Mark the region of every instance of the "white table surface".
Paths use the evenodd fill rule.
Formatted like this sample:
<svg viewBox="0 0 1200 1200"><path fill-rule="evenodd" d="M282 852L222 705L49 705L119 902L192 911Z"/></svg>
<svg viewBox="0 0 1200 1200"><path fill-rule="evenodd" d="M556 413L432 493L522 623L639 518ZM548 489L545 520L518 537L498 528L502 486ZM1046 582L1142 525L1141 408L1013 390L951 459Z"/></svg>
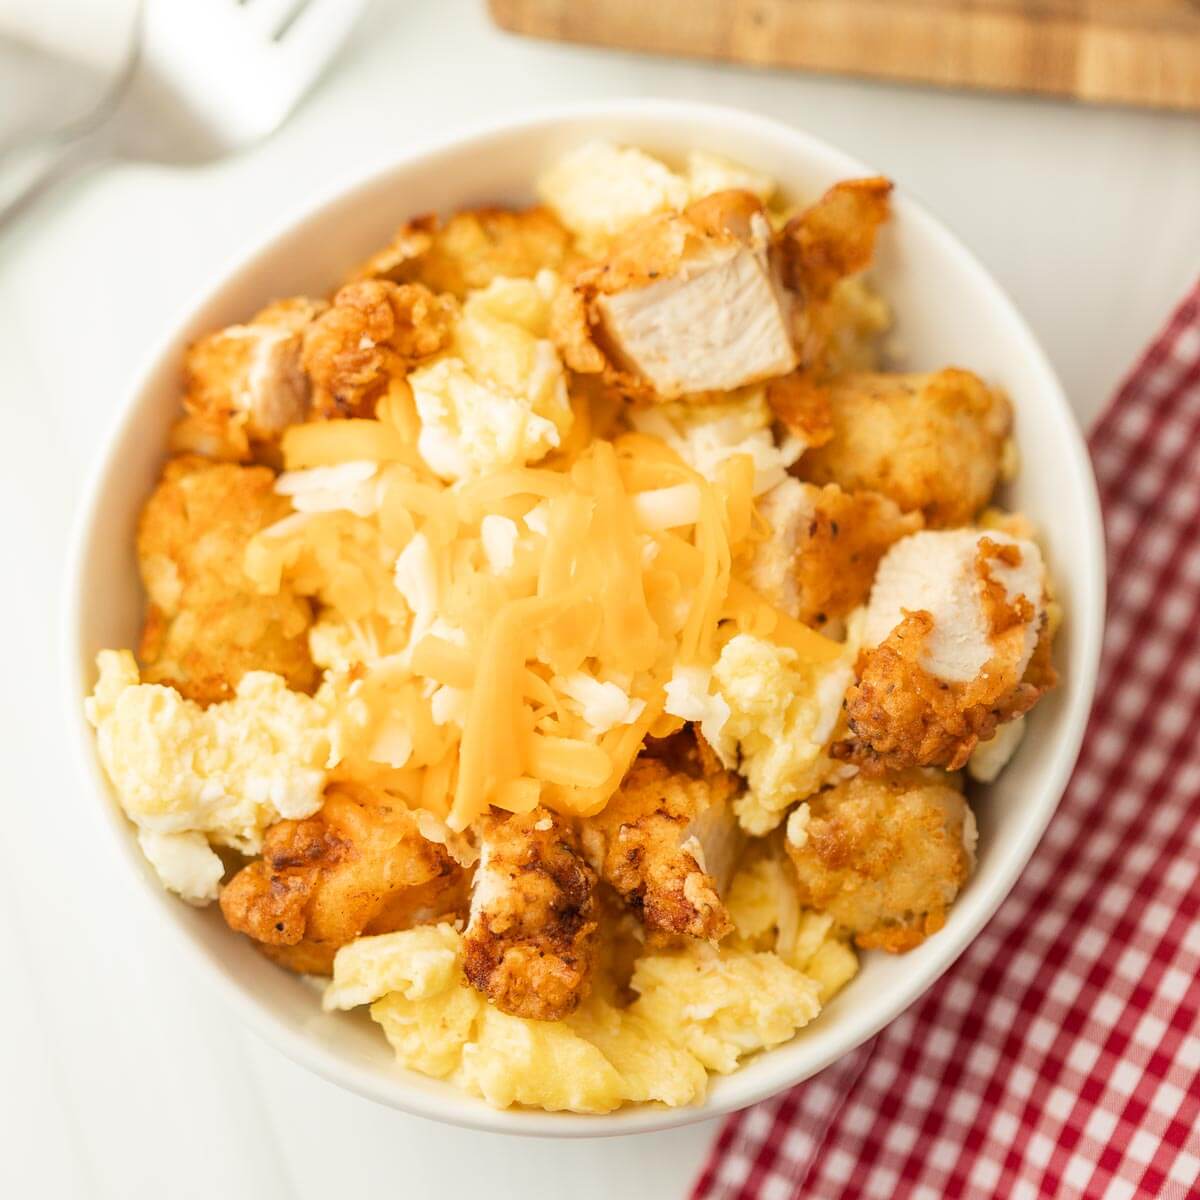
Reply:
<svg viewBox="0 0 1200 1200"><path fill-rule="evenodd" d="M1089 420L1200 269L1200 122L1193 118L973 96L662 60L515 40L488 27L480 0L413 0L378 4L317 92L273 141L235 160L188 171L122 164L64 186L0 237L0 504L6 584L0 591L2 743L6 765L0 847L0 1191L6 1197L250 1198L404 1195L523 1197L683 1196L717 1125L713 1121L666 1134L592 1142L513 1141L439 1127L344 1094L289 1063L240 1028L192 978L188 964L141 911L97 836L62 735L56 645L61 562L78 483L137 362L202 284L299 201L420 135L531 104L613 95L691 97L743 106L796 123L878 166L942 216L1007 286L1045 344L1083 421Z"/></svg>

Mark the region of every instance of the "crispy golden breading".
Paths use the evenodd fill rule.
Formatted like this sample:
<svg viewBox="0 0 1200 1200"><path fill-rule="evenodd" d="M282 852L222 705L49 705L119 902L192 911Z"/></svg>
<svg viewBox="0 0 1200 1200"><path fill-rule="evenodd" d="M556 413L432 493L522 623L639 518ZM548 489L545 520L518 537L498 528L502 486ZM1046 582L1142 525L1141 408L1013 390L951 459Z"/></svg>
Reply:
<svg viewBox="0 0 1200 1200"><path fill-rule="evenodd" d="M848 493L832 483L821 488L807 483L804 487L811 514L796 543L793 568L799 595L798 619L817 628L846 615L868 599L878 562L895 541L921 528L923 523L920 513L903 513L890 498L868 490Z"/></svg>
<svg viewBox="0 0 1200 1200"><path fill-rule="evenodd" d="M881 176L841 181L827 190L817 202L787 222L779 242L782 270L785 284L808 299L825 299L841 279L864 270L872 261L878 229L890 216L891 181Z"/></svg>
<svg viewBox="0 0 1200 1200"><path fill-rule="evenodd" d="M273 492L275 475L266 467L246 467L187 456L169 460L160 482L143 509L137 532L137 557L149 601L140 647L145 682L170 684L190 699L206 703L230 698L239 680L249 670L280 673L291 688L308 691L317 677L308 649L307 630L313 616L308 602L284 585L275 595L260 595L242 572L246 545L257 532L291 512L289 501Z"/></svg>
<svg viewBox="0 0 1200 1200"><path fill-rule="evenodd" d="M1006 397L969 372L950 368L931 374L850 374L833 379L829 390L834 435L828 443L805 454L799 465L800 476L814 483L835 483L847 491L872 490L892 498L905 512L920 511L930 529L966 525L986 505L997 484L1003 448L1011 428L1011 407Z"/></svg>
<svg viewBox="0 0 1200 1200"><path fill-rule="evenodd" d="M456 307L448 297L436 295L421 284L396 284L386 280L369 280L347 285L336 294L332 306L305 330L301 362L312 382L312 408L315 416L327 418L373 418L377 401L393 386L401 385L409 370L417 363L436 354L449 344Z"/></svg>
<svg viewBox="0 0 1200 1200"><path fill-rule="evenodd" d="M579 377L595 376L604 388L624 399L653 400L655 396L652 388L635 374L618 368L609 358L598 339L597 323L592 320L586 295L576 288L562 288L556 295L551 308L550 335L564 364Z"/></svg>
<svg viewBox="0 0 1200 1200"><path fill-rule="evenodd" d="M818 369L824 364L830 343L836 334L841 311L833 296L840 282L865 270L872 260L879 227L889 218L892 183L883 177L843 181L830 188L816 203L789 221L777 240L776 255L783 284L798 295L802 303L796 306L794 335L802 366Z"/></svg>
<svg viewBox="0 0 1200 1200"><path fill-rule="evenodd" d="M494 810L475 823L482 851L474 882L469 923L464 936L464 970L469 982L504 1012L534 1020L557 1020L571 1014L588 993L595 951L598 910L595 893L596 876L580 854L577 839L568 821L540 807L527 814L505 814Z"/></svg>
<svg viewBox="0 0 1200 1200"><path fill-rule="evenodd" d="M642 756L662 762L672 771L709 783L717 799L724 800L734 793L740 785L735 774L726 770L716 752L694 724L688 724L682 729L664 738L648 736L643 744Z"/></svg>
<svg viewBox="0 0 1200 1200"><path fill-rule="evenodd" d="M843 617L868 600L879 562L890 546L901 538L920 529L923 523L920 513L903 514L891 499L870 491L846 493L833 484L822 487L788 478L759 498L758 513L771 529L768 537L753 544L741 558L737 569L754 589L789 616L827 632L841 630Z"/></svg>
<svg viewBox="0 0 1200 1200"><path fill-rule="evenodd" d="M230 927L254 939L269 957L294 971L329 975L336 950L361 935L390 932L466 911L465 875L441 846L422 838L413 815L403 803L376 789L343 782L328 788L321 811L304 821L281 820L265 832L262 857L241 870L221 889L220 908Z"/></svg>
<svg viewBox="0 0 1200 1200"><path fill-rule="evenodd" d="M523 210L488 208L459 212L442 225L435 216L422 216L406 223L385 248L373 256L356 271L354 278L420 283L438 293L448 293L462 299L469 290L484 288L496 277L531 278L541 269L563 270L570 254L570 235L547 208L535 207Z"/></svg>
<svg viewBox="0 0 1200 1200"><path fill-rule="evenodd" d="M274 302L244 324L228 327L197 341L188 349L184 361L184 416L172 431L172 448L177 452L193 452L220 460L246 461L253 457L271 458L283 430L306 417L309 399L309 384L300 362L303 329L326 308L326 304L302 296Z"/></svg>
<svg viewBox="0 0 1200 1200"><path fill-rule="evenodd" d="M800 904L828 914L861 947L899 953L912 948L943 926L947 911L972 869L974 826L962 794L950 785L915 774L873 778L860 775L819 793L808 801L809 814L801 846L788 839L785 844L796 873Z"/></svg>
<svg viewBox="0 0 1200 1200"><path fill-rule="evenodd" d="M641 287L676 274L690 251L698 245L729 245L747 240L751 235L753 218L765 214L763 202L751 192L732 190L712 194L689 206L680 213L660 213L640 220L616 236L603 260L580 271L574 280L577 286L589 295L614 294L632 287Z"/></svg>
<svg viewBox="0 0 1200 1200"><path fill-rule="evenodd" d="M1018 679L1014 666L1014 650L1003 644L978 678L964 684L946 682L931 675L920 663L922 642L933 627L929 613L922 611L908 614L882 644L859 655L857 682L849 690L845 701L851 737L831 747L831 756L858 764L869 774L915 766L940 766L952 771L962 768L977 744L993 737L998 726L1027 712L1058 679L1050 662L1050 638L1043 632L1024 676Z"/></svg>
<svg viewBox="0 0 1200 1200"><path fill-rule="evenodd" d="M736 778L724 770L692 775L652 756L636 760L618 790L599 814L583 821L581 835L585 852L602 879L608 882L642 920L647 931L683 935L717 941L733 928L719 894L717 882L709 873L698 829L716 827L711 809L727 809L730 829L737 829L728 803L736 790Z"/></svg>
<svg viewBox="0 0 1200 1200"><path fill-rule="evenodd" d="M768 382L766 393L768 404L777 420L794 436L801 440L809 449L825 445L835 436L829 388L804 371L796 371Z"/></svg>

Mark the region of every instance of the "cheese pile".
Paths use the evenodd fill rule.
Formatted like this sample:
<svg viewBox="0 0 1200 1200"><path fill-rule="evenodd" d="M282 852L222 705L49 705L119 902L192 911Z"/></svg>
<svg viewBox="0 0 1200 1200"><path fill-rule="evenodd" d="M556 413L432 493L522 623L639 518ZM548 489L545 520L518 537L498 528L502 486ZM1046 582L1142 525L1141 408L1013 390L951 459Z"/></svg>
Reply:
<svg viewBox="0 0 1200 1200"><path fill-rule="evenodd" d="M265 592L277 589L282 577L326 606L311 638L315 659L328 669L323 693L363 711L359 759L363 770L461 831L490 805L519 813L542 803L580 817L598 812L616 789L647 735L665 737L707 704L723 710L710 674L730 636L741 633L786 649L790 662L815 670L842 661L845 650L778 611L733 574L733 563L766 534L754 498L783 475L789 451L773 446L761 391L715 406L709 420L694 412L670 433L595 428L596 410L584 402L555 405L556 423L538 414L534 397L547 395L545 380L558 378L543 344L524 347L505 368L505 395L548 435L541 441L515 436L501 465L481 465L479 440L469 454L422 453L430 425L415 411L444 358L410 377L411 391L395 389L374 420L315 423L290 429L282 442L286 470L277 485L298 511L256 536L247 553L246 573ZM494 320L500 341L519 326L536 342L545 280L520 288L494 284L465 304L463 322ZM720 719L705 728L720 746Z"/></svg>

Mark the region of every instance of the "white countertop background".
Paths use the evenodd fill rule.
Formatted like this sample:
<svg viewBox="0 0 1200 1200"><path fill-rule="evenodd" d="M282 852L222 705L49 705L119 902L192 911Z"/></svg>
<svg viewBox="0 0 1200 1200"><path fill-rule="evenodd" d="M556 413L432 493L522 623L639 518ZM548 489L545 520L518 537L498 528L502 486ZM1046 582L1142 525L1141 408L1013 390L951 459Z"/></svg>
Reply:
<svg viewBox="0 0 1200 1200"><path fill-rule="evenodd" d="M1089 421L1200 269L1200 121L1194 118L970 95L663 60L516 40L489 28L481 0L380 0L317 92L272 141L234 160L188 171L123 164L66 184L0 236L0 516L5 584L0 593L0 736L5 768L0 836L0 1195L7 1197L242 1198L488 1195L489 1199L565 1194L575 1199L685 1196L717 1123L661 1134L582 1143L512 1140L436 1126L343 1093L288 1062L240 1028L194 980L187 964L139 906L101 840L63 739L57 660L58 600L63 553L79 482L138 362L204 284L292 208L414 139L526 106L618 94L696 98L751 108L808 129L890 174L964 238L1016 299L1060 372L1082 421Z"/></svg>

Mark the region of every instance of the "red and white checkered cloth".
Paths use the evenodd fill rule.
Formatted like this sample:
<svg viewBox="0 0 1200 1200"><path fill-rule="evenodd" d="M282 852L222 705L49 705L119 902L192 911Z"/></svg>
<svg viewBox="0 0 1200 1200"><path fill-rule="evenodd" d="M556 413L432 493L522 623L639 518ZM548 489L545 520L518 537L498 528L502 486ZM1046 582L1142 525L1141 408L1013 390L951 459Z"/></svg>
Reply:
<svg viewBox="0 0 1200 1200"><path fill-rule="evenodd" d="M932 991L870 1042L800 1086L729 1118L693 1191L693 1200L848 1200L854 1198L1156 1197L1171 1200L1200 1196L1200 289L1196 288L1124 384L1090 439L1104 509L1109 558L1109 616L1095 708L1074 777L1038 851L997 915Z"/></svg>

